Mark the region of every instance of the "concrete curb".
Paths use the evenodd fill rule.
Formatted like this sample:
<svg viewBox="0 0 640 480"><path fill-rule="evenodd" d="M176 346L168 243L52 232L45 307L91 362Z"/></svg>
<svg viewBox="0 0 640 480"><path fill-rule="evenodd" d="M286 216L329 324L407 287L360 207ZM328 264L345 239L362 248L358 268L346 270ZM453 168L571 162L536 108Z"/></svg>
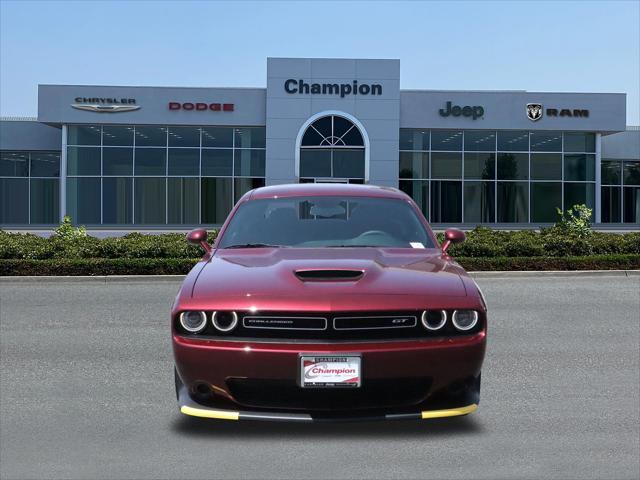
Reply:
<svg viewBox="0 0 640 480"><path fill-rule="evenodd" d="M186 275L113 275L111 276L0 276L0 283L81 283L132 283L155 282L182 282ZM474 278L520 278L531 277L535 278L556 277L577 277L600 276L633 277L640 276L640 270L578 270L576 271L486 271L468 272Z"/></svg>
<svg viewBox="0 0 640 480"><path fill-rule="evenodd" d="M503 278L507 279L511 278L532 277L536 278L555 277L578 277L601 276L631 277L636 276L640 276L640 270L577 270L573 271L486 271L468 272L474 278Z"/></svg>

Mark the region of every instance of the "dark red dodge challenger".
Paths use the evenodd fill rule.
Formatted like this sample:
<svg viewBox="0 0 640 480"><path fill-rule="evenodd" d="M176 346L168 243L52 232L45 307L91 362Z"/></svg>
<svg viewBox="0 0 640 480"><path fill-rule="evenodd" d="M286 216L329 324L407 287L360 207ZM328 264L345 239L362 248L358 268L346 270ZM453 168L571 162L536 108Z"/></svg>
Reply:
<svg viewBox="0 0 640 480"><path fill-rule="evenodd" d="M405 419L425 419L470 414L479 404L481 370L486 346L487 310L481 291L463 269L446 252L449 244L464 241L464 232L448 229L441 247L414 201L397 189L370 186L331 184L301 184L259 188L244 195L229 216L213 246L206 243L206 230L195 230L188 235L188 241L201 244L207 253L187 276L174 303L171 316L177 398L181 412L192 416L232 420L280 420L295 421Z"/></svg>

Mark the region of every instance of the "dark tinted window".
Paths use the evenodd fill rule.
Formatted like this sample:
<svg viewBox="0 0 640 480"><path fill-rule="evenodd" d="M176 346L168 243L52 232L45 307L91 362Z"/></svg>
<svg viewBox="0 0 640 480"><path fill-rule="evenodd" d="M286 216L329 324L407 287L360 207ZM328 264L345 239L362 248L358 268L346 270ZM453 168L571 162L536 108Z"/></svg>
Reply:
<svg viewBox="0 0 640 480"><path fill-rule="evenodd" d="M468 181L464 183L464 221L474 223L490 223L495 221L495 182L470 182Z"/></svg>
<svg viewBox="0 0 640 480"><path fill-rule="evenodd" d="M400 178L409 178L424 179L429 178L429 153L425 152L400 152L399 158L400 172Z"/></svg>
<svg viewBox="0 0 640 480"><path fill-rule="evenodd" d="M31 152L31 177L60 177L60 153L56 152Z"/></svg>
<svg viewBox="0 0 640 480"><path fill-rule="evenodd" d="M420 244L430 249L434 246L414 209L404 201L396 199L359 197L323 197L284 198L255 200L242 204L234 216L219 245L223 249L234 245L253 244L264 244L303 247L343 247L374 246L411 248L411 243Z"/></svg>
<svg viewBox="0 0 640 480"><path fill-rule="evenodd" d="M529 155L525 153L498 153L497 176L498 179L509 180L528 179L529 175Z"/></svg>
<svg viewBox="0 0 640 480"><path fill-rule="evenodd" d="M625 161L623 165L623 169L624 185L640 185L640 162L636 161Z"/></svg>
<svg viewBox="0 0 640 480"><path fill-rule="evenodd" d="M31 213L30 220L31 224L58 224L60 220L59 213L59 180L54 178L40 179L35 178L31 179L30 196L31 201L30 203Z"/></svg>
<svg viewBox="0 0 640 480"><path fill-rule="evenodd" d="M399 139L400 143L400 150L429 150L430 141L429 138L429 130L400 129L400 135Z"/></svg>
<svg viewBox="0 0 640 480"><path fill-rule="evenodd" d="M67 141L68 145L88 145L99 146L101 143L101 126L80 126L82 125L74 126L73 125L68 127Z"/></svg>
<svg viewBox="0 0 640 480"><path fill-rule="evenodd" d="M135 128L135 140L136 146L167 146L167 127L143 126L139 126Z"/></svg>
<svg viewBox="0 0 640 480"><path fill-rule="evenodd" d="M134 128L125 126L103 126L103 145L124 146L133 146L133 134Z"/></svg>
<svg viewBox="0 0 640 480"><path fill-rule="evenodd" d="M604 223L619 223L621 220L621 187L605 187L607 186L601 188L601 221Z"/></svg>
<svg viewBox="0 0 640 480"><path fill-rule="evenodd" d="M400 180L399 187L402 191L411 197L418 206L425 217L429 219L429 182L425 180Z"/></svg>
<svg viewBox="0 0 640 480"><path fill-rule="evenodd" d="M71 218L74 224L99 224L101 221L101 214L100 210L101 200L101 178L68 178L66 191L67 195L67 213Z"/></svg>
<svg viewBox="0 0 640 480"><path fill-rule="evenodd" d="M101 175L101 151L100 147L67 147L67 173L69 176L82 175Z"/></svg>
<svg viewBox="0 0 640 480"><path fill-rule="evenodd" d="M436 223L458 223L462 221L462 182L458 181L431 181L431 204L430 221Z"/></svg>
<svg viewBox="0 0 640 480"><path fill-rule="evenodd" d="M462 151L462 131L440 130L431 130L431 150L450 151Z"/></svg>
<svg viewBox="0 0 640 480"><path fill-rule="evenodd" d="M528 151L529 147L529 131L498 131L497 138L497 147L499 151Z"/></svg>
<svg viewBox="0 0 640 480"><path fill-rule="evenodd" d="M0 178L0 224L27 224L29 215L28 208L29 202L28 193L29 191L27 178Z"/></svg>
<svg viewBox="0 0 640 480"><path fill-rule="evenodd" d="M528 205L529 195L528 188L529 184L525 182L498 182L497 187L497 197L498 201L497 206L498 216L497 221L501 223L523 223L528 222Z"/></svg>
<svg viewBox="0 0 640 480"><path fill-rule="evenodd" d="M202 176L231 176L233 171L233 149L202 149Z"/></svg>
<svg viewBox="0 0 640 480"><path fill-rule="evenodd" d="M591 181L595 180L595 155L587 154L565 154L564 158L565 160L564 170L565 169L564 177L565 181Z"/></svg>
<svg viewBox="0 0 640 480"><path fill-rule="evenodd" d="M234 129L231 127L207 127L202 129L202 147L222 147L229 148L233 147L233 141Z"/></svg>
<svg viewBox="0 0 640 480"><path fill-rule="evenodd" d="M12 152L7 151L3 152L0 152L0 176L25 177L29 176L29 154L25 152Z"/></svg>
<svg viewBox="0 0 640 480"><path fill-rule="evenodd" d="M556 208L562 209L562 185L559 181L554 183L548 182L533 182L531 185L531 222L553 223L558 219Z"/></svg>
<svg viewBox="0 0 640 480"><path fill-rule="evenodd" d="M531 143L531 151L537 151L560 152L562 151L562 132L531 132L530 145Z"/></svg>
<svg viewBox="0 0 640 480"><path fill-rule="evenodd" d="M558 153L531 153L531 180L562 180L562 154Z"/></svg>
<svg viewBox="0 0 640 480"><path fill-rule="evenodd" d="M602 160L601 165L601 181L603 185L620 185L621 181L621 161L612 161Z"/></svg>
<svg viewBox="0 0 640 480"><path fill-rule="evenodd" d="M496 131L477 131L469 130L464 132L464 147L465 151L494 151L496 148Z"/></svg>
<svg viewBox="0 0 640 480"><path fill-rule="evenodd" d="M133 212L132 189L132 178L104 177L103 180L103 224L127 224L132 223Z"/></svg>
<svg viewBox="0 0 640 480"><path fill-rule="evenodd" d="M477 153L465 152L464 157L464 175L465 179L495 179L495 153Z"/></svg>
<svg viewBox="0 0 640 480"><path fill-rule="evenodd" d="M569 132L564 134L564 152L595 152L595 133Z"/></svg>

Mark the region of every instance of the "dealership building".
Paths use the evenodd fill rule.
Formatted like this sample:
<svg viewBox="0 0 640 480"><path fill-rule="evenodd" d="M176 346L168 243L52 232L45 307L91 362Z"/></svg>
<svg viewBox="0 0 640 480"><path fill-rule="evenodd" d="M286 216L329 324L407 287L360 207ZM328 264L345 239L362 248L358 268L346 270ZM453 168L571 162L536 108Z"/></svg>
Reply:
<svg viewBox="0 0 640 480"><path fill-rule="evenodd" d="M259 186L288 183L335 182L370 184L397 187L411 196L434 226L473 226L481 224L514 228L545 225L556 221L556 209L584 203L594 209L594 221L601 226L637 229L640 223L640 129L626 126L626 93L570 93L511 91L400 90L400 60L268 58L266 88L198 88L78 85L39 85L37 119L3 119L0 123L0 228L44 229L58 224L64 215L89 228L114 230L185 229L198 225L220 226L235 202L246 192Z"/></svg>

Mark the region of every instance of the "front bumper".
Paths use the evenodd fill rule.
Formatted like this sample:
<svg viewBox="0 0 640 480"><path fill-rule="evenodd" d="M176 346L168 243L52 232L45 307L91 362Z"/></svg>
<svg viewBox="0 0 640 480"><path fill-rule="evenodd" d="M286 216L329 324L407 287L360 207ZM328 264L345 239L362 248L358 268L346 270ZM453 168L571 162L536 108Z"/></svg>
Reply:
<svg viewBox="0 0 640 480"><path fill-rule="evenodd" d="M413 420L441 418L466 415L475 411L479 405L473 404L457 408L432 410L392 414L382 414L370 415L364 414L353 416L343 416L321 415L305 413L274 412L258 411L242 411L219 409L208 407L195 402L190 396L186 388L182 386L178 393L178 402L181 413L190 416L213 419L238 421L243 420L279 421L298 422L313 422L360 421L397 420Z"/></svg>
<svg viewBox="0 0 640 480"><path fill-rule="evenodd" d="M485 351L486 333L482 331L474 335L438 339L378 342L274 343L237 340L227 341L196 339L174 335L173 342L176 371L176 391L181 412L192 416L232 420L248 419L263 420L309 421L423 419L465 415L474 412L479 402L480 374ZM362 359L362 387L345 393L326 388L316 393L296 386L300 354L359 354ZM201 394L203 389L210 393L205 399Z"/></svg>

